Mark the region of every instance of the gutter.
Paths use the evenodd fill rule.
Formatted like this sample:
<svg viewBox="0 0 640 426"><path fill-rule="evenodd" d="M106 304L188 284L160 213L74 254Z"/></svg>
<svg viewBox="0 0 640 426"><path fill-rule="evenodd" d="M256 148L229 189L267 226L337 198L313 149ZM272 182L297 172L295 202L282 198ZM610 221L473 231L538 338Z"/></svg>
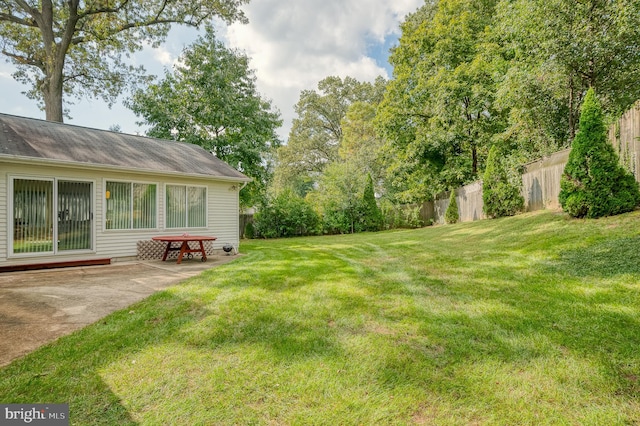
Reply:
<svg viewBox="0 0 640 426"><path fill-rule="evenodd" d="M109 165L90 163L81 163L70 161L55 160L24 156L0 154L0 161L15 164L22 164L26 163L39 165L52 166L59 166L83 170L117 171L118 172L131 172L139 174L146 175L181 177L188 177L226 182L243 183L243 187L253 179L245 176L241 177L206 175L195 173L188 173L172 171L162 171L154 169L138 169Z"/></svg>

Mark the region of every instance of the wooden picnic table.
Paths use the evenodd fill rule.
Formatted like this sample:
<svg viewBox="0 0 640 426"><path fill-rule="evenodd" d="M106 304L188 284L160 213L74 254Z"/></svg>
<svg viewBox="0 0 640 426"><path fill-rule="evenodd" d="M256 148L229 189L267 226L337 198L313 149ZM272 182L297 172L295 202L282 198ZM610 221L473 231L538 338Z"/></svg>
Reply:
<svg viewBox="0 0 640 426"><path fill-rule="evenodd" d="M177 264L180 264L184 255L194 253L201 253L201 262L206 262L207 258L203 242L206 241L215 241L218 237L204 236L181 235L183 236L164 236L152 237L152 240L166 242L167 244L162 260L165 261L170 251L180 251L177 260ZM199 242L199 248L192 249L189 245L189 242ZM180 247L172 247L172 243L180 243Z"/></svg>

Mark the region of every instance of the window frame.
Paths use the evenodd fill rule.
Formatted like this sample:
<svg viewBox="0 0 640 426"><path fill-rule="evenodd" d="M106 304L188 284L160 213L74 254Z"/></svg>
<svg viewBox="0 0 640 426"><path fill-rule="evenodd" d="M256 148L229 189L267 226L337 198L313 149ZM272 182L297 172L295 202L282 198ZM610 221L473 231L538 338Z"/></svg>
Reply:
<svg viewBox="0 0 640 426"><path fill-rule="evenodd" d="M159 189L161 185L157 182L121 179L117 179L103 178L103 185L102 197L103 207L103 215L102 224L103 232L109 233L126 232L155 231L159 230L160 202L160 193ZM108 210L106 194L107 190L107 185L109 182L118 183L125 183L130 185L130 202L129 211L130 215L128 228L107 228L107 214ZM133 227L134 223L134 195L133 186L134 184L143 185L155 185L155 224L153 227L145 228L137 228Z"/></svg>
<svg viewBox="0 0 640 426"><path fill-rule="evenodd" d="M207 185L187 184L165 183L164 188L164 229L169 230L183 230L204 229L208 229L209 225L209 188ZM182 227L168 227L169 212L169 208L167 200L168 192L168 187L180 187L185 188L185 192L187 196L185 200L185 220L186 226ZM188 196L189 188L193 188L204 189L204 216L205 222L203 226L189 226L189 213Z"/></svg>
<svg viewBox="0 0 640 426"><path fill-rule="evenodd" d="M84 178L58 176L25 174L7 174L7 180L6 207L7 235L6 242L7 258L24 258L43 257L60 256L89 253L96 253L97 239L97 228L95 211L97 207L96 198L96 180ZM14 198L15 180L33 180L38 181L51 182L53 191L52 196L53 231L52 234L53 243L51 251L17 253L14 252L14 234L15 230L14 217L13 218L15 202ZM67 250L59 250L57 246L58 234L58 222L55 218L58 207L58 186L60 181L65 182L70 182L89 183L91 186L90 204L91 224L91 248L87 249Z"/></svg>

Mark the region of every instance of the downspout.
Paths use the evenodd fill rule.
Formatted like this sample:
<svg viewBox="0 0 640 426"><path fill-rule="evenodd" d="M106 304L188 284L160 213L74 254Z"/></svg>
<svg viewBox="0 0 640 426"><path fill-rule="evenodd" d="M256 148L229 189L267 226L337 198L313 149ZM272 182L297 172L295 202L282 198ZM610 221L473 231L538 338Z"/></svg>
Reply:
<svg viewBox="0 0 640 426"><path fill-rule="evenodd" d="M239 253L239 246L240 240L242 236L239 231L238 240L238 247L234 247L234 251L236 255ZM240 187L238 191L238 196L242 189L244 189L248 183L246 180L245 182L243 182L241 187ZM238 198L238 213L240 213L239 196Z"/></svg>

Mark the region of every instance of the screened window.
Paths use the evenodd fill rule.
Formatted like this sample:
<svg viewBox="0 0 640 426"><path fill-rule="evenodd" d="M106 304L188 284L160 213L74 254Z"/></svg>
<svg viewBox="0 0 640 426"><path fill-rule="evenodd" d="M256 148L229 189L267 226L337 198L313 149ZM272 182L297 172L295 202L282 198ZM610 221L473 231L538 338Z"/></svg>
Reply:
<svg viewBox="0 0 640 426"><path fill-rule="evenodd" d="M106 229L145 229L156 228L157 218L157 186L154 184L149 184L125 182L114 182L108 181L106 184Z"/></svg>
<svg viewBox="0 0 640 426"><path fill-rule="evenodd" d="M206 201L207 197L206 188L202 187L171 185L167 185L166 192L166 228L187 228L206 227L207 223L206 218Z"/></svg>

